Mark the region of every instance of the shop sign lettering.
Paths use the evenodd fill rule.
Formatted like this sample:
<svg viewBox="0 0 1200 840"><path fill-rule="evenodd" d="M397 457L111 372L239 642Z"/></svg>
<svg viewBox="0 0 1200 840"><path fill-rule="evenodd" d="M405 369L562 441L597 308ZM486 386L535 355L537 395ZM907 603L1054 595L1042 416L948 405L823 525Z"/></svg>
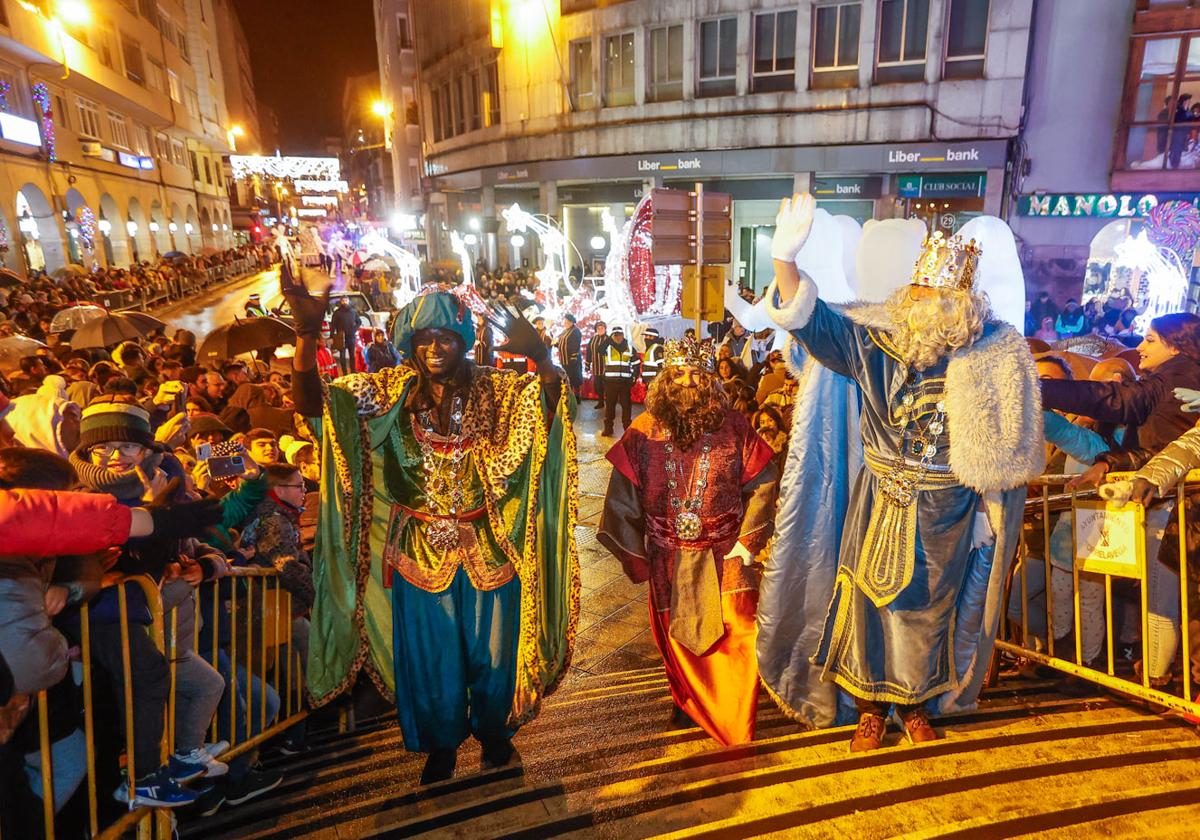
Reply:
<svg viewBox="0 0 1200 840"><path fill-rule="evenodd" d="M1154 194L1136 193L1118 193L1114 194L1032 194L1021 196L1018 202L1018 215L1030 217L1089 218L1137 218L1146 217L1152 209L1162 202L1178 200L1200 207L1200 195L1193 193Z"/></svg>

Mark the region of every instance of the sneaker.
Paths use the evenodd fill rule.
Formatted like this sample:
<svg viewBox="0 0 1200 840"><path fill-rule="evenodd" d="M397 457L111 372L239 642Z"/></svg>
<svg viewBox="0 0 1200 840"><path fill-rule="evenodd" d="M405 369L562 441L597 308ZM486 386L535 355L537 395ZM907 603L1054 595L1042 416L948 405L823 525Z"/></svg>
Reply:
<svg viewBox="0 0 1200 840"><path fill-rule="evenodd" d="M886 722L884 718L878 715L870 713L861 713L858 725L850 743L850 752L862 752L874 750L881 748L886 728Z"/></svg>
<svg viewBox="0 0 1200 840"><path fill-rule="evenodd" d="M281 784L283 777L280 772L251 770L240 780L229 782L225 792L225 801L230 805L240 805L274 789Z"/></svg>
<svg viewBox="0 0 1200 840"><path fill-rule="evenodd" d="M153 773L143 777L135 782L134 798L131 807L175 808L192 804L199 798L196 793L183 787L172 777L168 768L164 767ZM118 802L129 803L129 789L127 784L121 784L114 793L114 797Z"/></svg>
<svg viewBox="0 0 1200 840"><path fill-rule="evenodd" d="M195 815L208 818L215 815L226 801L225 796L224 785L209 783L205 788L197 788L198 797L193 810Z"/></svg>
<svg viewBox="0 0 1200 840"><path fill-rule="evenodd" d="M185 753L175 753L170 757L169 764L172 777L177 781L183 783L193 780L202 776L213 778L226 775L228 771L228 765L215 759L205 748L197 748Z"/></svg>
<svg viewBox="0 0 1200 840"><path fill-rule="evenodd" d="M225 753L230 747L230 743L225 740L221 740L214 743L205 744L203 748L211 757L216 758Z"/></svg>
<svg viewBox="0 0 1200 840"><path fill-rule="evenodd" d="M281 755L291 757L308 754L312 751L312 747L303 741L297 740L298 741L285 740L278 746L278 751Z"/></svg>
<svg viewBox="0 0 1200 840"><path fill-rule="evenodd" d="M919 744L938 740L941 738L931 725L923 709L917 708L902 716L902 721L906 737L910 744Z"/></svg>

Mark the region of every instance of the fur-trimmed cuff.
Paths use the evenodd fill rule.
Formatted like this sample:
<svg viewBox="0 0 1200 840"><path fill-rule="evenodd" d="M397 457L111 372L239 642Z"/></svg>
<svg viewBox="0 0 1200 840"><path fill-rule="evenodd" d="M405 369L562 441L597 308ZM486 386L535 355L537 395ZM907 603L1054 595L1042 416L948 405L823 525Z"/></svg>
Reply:
<svg viewBox="0 0 1200 840"><path fill-rule="evenodd" d="M818 295L817 286L805 272L800 272L800 284L793 299L785 306L779 306L777 282L773 280L766 293L766 309L768 314L780 329L789 331L802 328L807 325L812 315Z"/></svg>

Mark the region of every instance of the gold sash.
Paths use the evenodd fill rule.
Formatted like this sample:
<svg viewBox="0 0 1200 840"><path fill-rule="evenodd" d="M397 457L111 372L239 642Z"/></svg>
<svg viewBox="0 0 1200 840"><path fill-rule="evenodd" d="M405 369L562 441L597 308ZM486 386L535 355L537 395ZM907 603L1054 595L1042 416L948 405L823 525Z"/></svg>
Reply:
<svg viewBox="0 0 1200 840"><path fill-rule="evenodd" d="M878 480L878 492L875 498L854 576L855 583L878 608L893 601L911 582L915 565L915 540L917 528L917 494L921 491L945 489L959 485L957 477L949 471L931 471L902 460L889 459L869 449L864 452L865 463Z"/></svg>

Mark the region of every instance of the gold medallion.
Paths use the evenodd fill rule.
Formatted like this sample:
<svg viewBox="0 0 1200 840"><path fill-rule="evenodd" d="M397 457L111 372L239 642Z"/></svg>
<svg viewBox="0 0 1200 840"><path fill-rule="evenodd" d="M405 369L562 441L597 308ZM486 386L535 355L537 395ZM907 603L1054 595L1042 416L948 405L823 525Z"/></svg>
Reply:
<svg viewBox="0 0 1200 840"><path fill-rule="evenodd" d="M687 541L695 540L700 538L702 534L702 523L700 518L696 513L689 511L685 511L678 514L675 519L675 529L676 535L679 539Z"/></svg>
<svg viewBox="0 0 1200 840"><path fill-rule="evenodd" d="M458 549L459 543L459 526L457 521L453 519L435 519L429 523L426 532L426 539L432 547L440 552L445 552Z"/></svg>

